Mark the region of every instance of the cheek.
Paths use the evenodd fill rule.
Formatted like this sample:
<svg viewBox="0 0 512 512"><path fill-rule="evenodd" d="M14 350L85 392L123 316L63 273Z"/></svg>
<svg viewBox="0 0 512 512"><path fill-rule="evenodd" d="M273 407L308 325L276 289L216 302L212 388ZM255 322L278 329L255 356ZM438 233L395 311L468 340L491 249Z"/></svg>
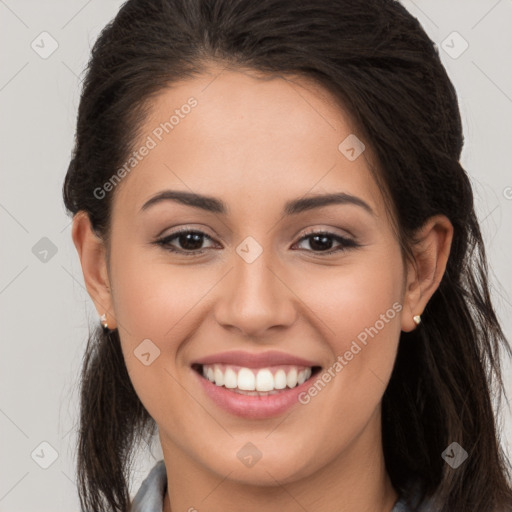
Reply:
<svg viewBox="0 0 512 512"><path fill-rule="evenodd" d="M318 427L318 421L338 425L336 432L325 429L327 435L333 434L331 442L337 445L341 439L352 439L363 426L379 405L393 369L401 330L402 300L402 270L399 252L375 254L371 259L336 269L332 268L322 277L318 269L315 275L308 275L309 288L305 286L296 293L307 297L307 305L315 314L317 329L321 329L332 356L331 364L321 372L301 400L310 411L307 418L311 423L310 428ZM334 404L331 408L325 410L325 403Z"/></svg>
<svg viewBox="0 0 512 512"><path fill-rule="evenodd" d="M125 243L119 238L112 253L112 263L113 299L116 318L126 364L132 381L138 393L152 387L158 389L157 369L162 370L162 359L164 334L169 331L168 338L173 334L172 327L182 315L183 303L179 290L184 288L178 271L174 276L169 276L170 267L151 263L145 254L146 250L135 247L134 243Z"/></svg>
<svg viewBox="0 0 512 512"><path fill-rule="evenodd" d="M158 253L158 249L137 248L133 250L123 251L122 257L118 257L113 268L113 279L115 283L115 306L116 318L129 337L133 334L139 338L143 336L161 342L179 338L178 333L182 331L183 320L205 294L215 281L215 277L207 267L171 264L165 261L165 252Z"/></svg>
<svg viewBox="0 0 512 512"><path fill-rule="evenodd" d="M395 246L350 255L338 266L312 268L306 272L289 277L294 284L294 291L316 315L309 315L309 319L315 319L315 326L321 330L336 356L344 353L351 348L352 341L359 340L362 346L372 338L382 340L373 347L373 352L393 350L400 333L400 321L403 296L402 285L403 271L400 254Z"/></svg>
<svg viewBox="0 0 512 512"><path fill-rule="evenodd" d="M114 301L124 359L133 385L139 398L155 421L175 431L183 431L184 415L169 415L169 410L176 408L186 410L191 422L201 413L179 383L191 377L183 373L192 370L179 364L178 358L187 344L187 340L203 320L208 294L219 278L208 266L172 265L163 261L165 254L159 255L155 251L122 249L119 244L118 256L113 265Z"/></svg>

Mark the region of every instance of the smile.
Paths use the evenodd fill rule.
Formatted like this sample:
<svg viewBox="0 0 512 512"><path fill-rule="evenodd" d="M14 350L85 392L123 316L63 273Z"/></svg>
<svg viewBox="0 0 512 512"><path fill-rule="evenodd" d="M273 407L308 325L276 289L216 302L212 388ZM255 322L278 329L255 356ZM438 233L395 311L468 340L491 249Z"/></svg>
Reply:
<svg viewBox="0 0 512 512"><path fill-rule="evenodd" d="M301 392L308 388L311 379L321 371L322 367L319 363L281 352L273 351L261 353L252 353L244 351L230 351L201 358L191 364L192 374L195 375L204 396L223 411L245 419L264 419L279 416L295 406L303 407L298 398Z"/></svg>
<svg viewBox="0 0 512 512"><path fill-rule="evenodd" d="M261 368L249 368L223 364L200 365L196 370L205 378L219 387L223 387L231 391L249 396L265 396L282 392L283 390L290 389L302 384L312 376L314 368L294 365L284 365Z"/></svg>

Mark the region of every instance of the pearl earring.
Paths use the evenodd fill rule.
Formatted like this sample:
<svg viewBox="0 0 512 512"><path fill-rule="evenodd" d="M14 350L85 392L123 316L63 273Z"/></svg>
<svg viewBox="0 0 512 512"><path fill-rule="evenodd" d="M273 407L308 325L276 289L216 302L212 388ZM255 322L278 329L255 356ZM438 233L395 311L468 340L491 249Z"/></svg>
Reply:
<svg viewBox="0 0 512 512"><path fill-rule="evenodd" d="M414 322L418 325L420 324L421 320L421 316L419 315L415 315L413 318Z"/></svg>
<svg viewBox="0 0 512 512"><path fill-rule="evenodd" d="M108 324L107 322L106 315L105 313L101 315L100 320L100 321L105 329L108 328Z"/></svg>

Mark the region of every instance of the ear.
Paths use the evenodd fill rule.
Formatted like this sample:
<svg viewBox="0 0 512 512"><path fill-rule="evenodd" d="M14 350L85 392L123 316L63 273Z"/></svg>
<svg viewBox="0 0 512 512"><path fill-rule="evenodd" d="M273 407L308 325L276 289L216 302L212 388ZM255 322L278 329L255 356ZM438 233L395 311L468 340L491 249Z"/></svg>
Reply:
<svg viewBox="0 0 512 512"><path fill-rule="evenodd" d="M106 314L107 321L109 329L116 329L116 321L113 312L113 307L108 274L106 254L106 248L102 239L98 237L92 228L88 214L82 210L77 213L73 219L72 232L72 238L80 259L85 284L88 292L94 303L99 316Z"/></svg>
<svg viewBox="0 0 512 512"><path fill-rule="evenodd" d="M453 226L447 217L443 215L437 215L430 218L414 235L418 241L412 249L414 254L414 262L408 262L407 269L407 276L404 299L404 310L402 318L402 331L409 332L418 327L412 318L416 315L421 315L428 302L438 287L444 274L450 251L453 235Z"/></svg>

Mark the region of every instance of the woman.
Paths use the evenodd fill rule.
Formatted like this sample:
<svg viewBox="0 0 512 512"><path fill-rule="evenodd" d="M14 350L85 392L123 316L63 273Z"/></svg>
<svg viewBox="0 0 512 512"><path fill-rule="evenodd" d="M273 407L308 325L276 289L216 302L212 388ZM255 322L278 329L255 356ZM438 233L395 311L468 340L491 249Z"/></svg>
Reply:
<svg viewBox="0 0 512 512"><path fill-rule="evenodd" d="M75 148L64 184L64 203L74 217L72 237L80 257L86 286L102 321L88 342L83 368L78 456L79 492L83 510L150 512L186 510L432 511L499 512L512 509L512 494L507 461L499 446L491 389L503 390L498 350L510 350L490 301L485 252L474 208L470 182L459 161L463 138L456 94L433 45L415 18L393 0L129 0L100 36L93 49L79 108ZM157 431L165 458L154 467L131 504L128 486L133 448Z"/></svg>

